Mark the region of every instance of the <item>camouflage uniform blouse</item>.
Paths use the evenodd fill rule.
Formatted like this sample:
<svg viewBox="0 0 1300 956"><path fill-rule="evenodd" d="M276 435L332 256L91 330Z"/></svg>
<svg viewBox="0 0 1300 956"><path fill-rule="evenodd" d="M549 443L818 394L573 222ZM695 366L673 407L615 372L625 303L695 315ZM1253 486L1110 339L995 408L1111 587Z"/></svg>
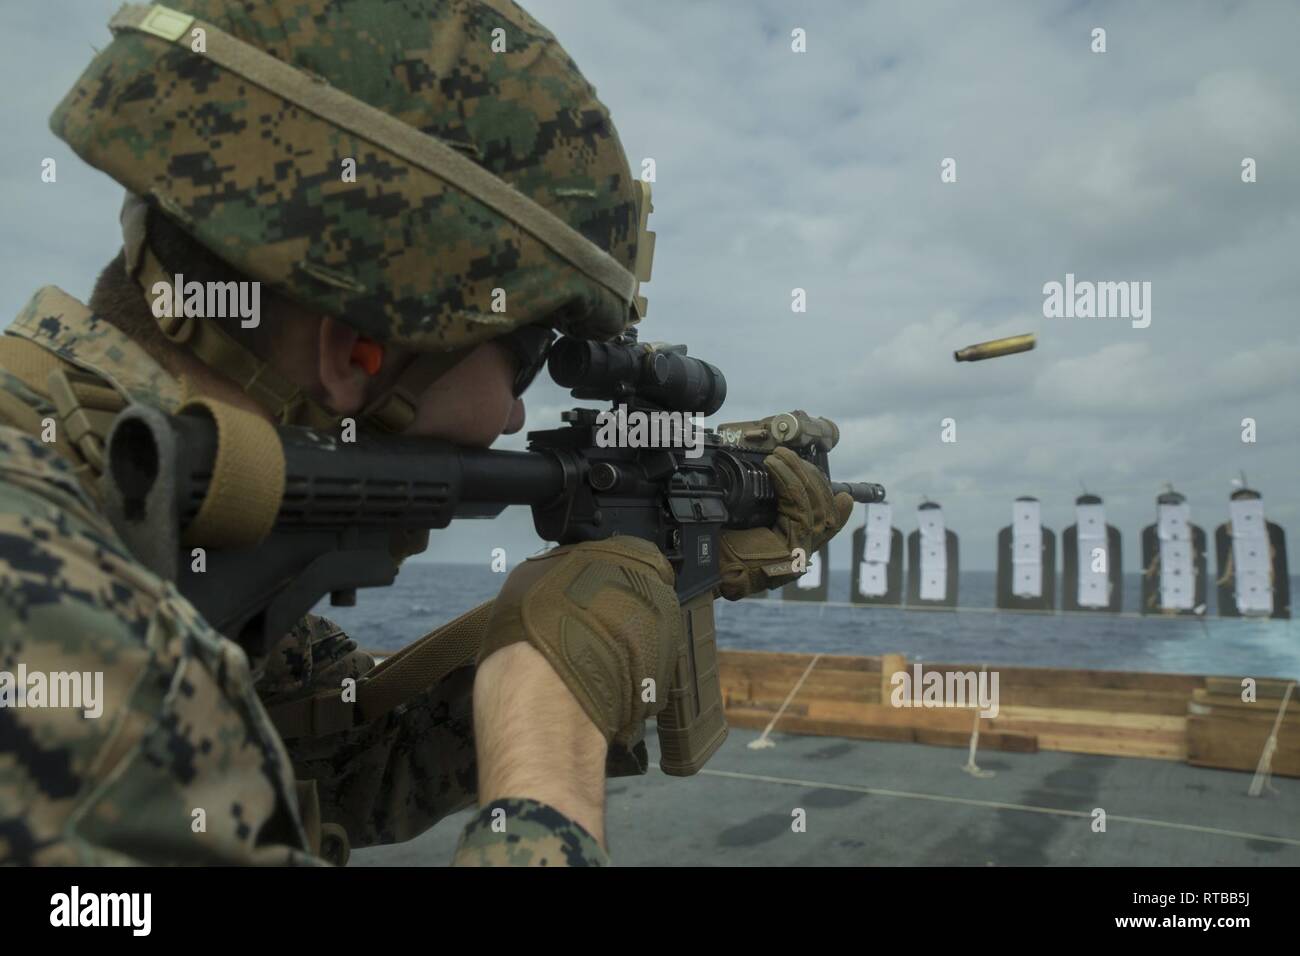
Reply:
<svg viewBox="0 0 1300 956"><path fill-rule="evenodd" d="M403 841L475 801L476 773L471 704L473 669L465 667L376 722L322 737L281 741L263 708L364 674L375 662L334 624L316 616L303 620L254 671L242 649L213 630L176 590L134 560L99 510L94 489L46 390L0 357L0 864L317 864L294 779L314 781L323 821L343 826L353 847ZM42 288L7 331L106 381L125 397L173 411L180 401L180 386L140 346L57 288ZM464 830L455 863L603 864L605 856L589 833L551 807L529 800L506 800L483 808ZM98 717L76 708L44 706L17 683L18 673L81 675L88 689L103 674ZM42 441L43 421L56 419L53 441Z"/></svg>

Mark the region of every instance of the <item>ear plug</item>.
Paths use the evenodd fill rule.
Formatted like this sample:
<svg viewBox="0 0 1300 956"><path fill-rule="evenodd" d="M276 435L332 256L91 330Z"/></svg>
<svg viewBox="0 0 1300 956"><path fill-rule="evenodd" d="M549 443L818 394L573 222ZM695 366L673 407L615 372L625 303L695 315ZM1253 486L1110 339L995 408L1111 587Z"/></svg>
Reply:
<svg viewBox="0 0 1300 956"><path fill-rule="evenodd" d="M384 345L364 337L360 337L353 346L350 355L351 365L358 366L370 376L375 376L380 370L383 364L384 352Z"/></svg>

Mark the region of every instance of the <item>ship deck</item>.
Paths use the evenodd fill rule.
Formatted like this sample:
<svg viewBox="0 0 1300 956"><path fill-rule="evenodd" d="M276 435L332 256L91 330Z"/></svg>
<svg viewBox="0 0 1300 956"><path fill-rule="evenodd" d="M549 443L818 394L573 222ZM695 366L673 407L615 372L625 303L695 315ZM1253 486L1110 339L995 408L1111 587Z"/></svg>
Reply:
<svg viewBox="0 0 1300 956"><path fill-rule="evenodd" d="M1300 779L1273 777L1260 798L1247 796L1252 774L1193 767L1181 762L1043 751L1037 753L985 752L975 758L987 777L964 772L967 749L772 733L772 748L749 749L759 732L733 727L725 744L696 778L673 778L660 773L653 724L648 734L653 768L647 776L610 780L607 823L611 859L622 866L732 865L1115 866L1300 866ZM471 811L463 811L405 844L355 850L350 866L446 865ZM792 832L794 809L806 810L806 832ZM1093 832L1094 809L1106 811L1106 832Z"/></svg>

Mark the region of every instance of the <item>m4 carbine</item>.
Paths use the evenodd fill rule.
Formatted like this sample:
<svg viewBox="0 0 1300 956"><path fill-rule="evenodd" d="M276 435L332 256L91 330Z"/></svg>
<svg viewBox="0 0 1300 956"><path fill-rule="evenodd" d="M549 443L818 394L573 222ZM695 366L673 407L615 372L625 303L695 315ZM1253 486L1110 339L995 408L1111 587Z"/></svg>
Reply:
<svg viewBox="0 0 1300 956"><path fill-rule="evenodd" d="M629 534L652 541L673 566L686 639L658 726L664 771L682 776L696 772L726 737L711 606L720 582L719 540L723 530L774 525L777 494L762 460L783 444L827 472L828 454L840 437L834 423L798 411L706 430L692 425L693 417L714 414L726 396L725 380L718 368L687 355L685 347L642 344L631 334L603 344L561 337L547 362L553 378L578 398L615 402L617 416L668 414L670 441L648 448L609 438L613 421L590 407L564 413L565 427L528 433L528 452L462 448L428 438L358 434L353 442L306 428L279 425L269 454L283 456L283 489L270 505L274 518L268 533L244 547L208 547L192 533L199 511L219 487L229 496L229 475L265 467L263 462L245 461L213 417L202 409L176 415L133 404L118 417L108 438L103 490L109 518L138 559L177 586L215 628L260 657L327 593L335 604L355 604L355 589L390 585L397 573L394 538L447 526L453 519L495 517L508 505L529 505L541 539L565 544ZM859 501L882 501L885 489L873 483L831 484Z"/></svg>

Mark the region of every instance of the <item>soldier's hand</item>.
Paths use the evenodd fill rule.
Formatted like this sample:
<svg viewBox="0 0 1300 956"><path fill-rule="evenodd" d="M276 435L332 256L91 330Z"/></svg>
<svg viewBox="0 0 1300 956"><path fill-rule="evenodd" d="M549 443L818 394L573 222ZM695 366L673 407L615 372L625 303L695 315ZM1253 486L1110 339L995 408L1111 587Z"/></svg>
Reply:
<svg viewBox="0 0 1300 956"><path fill-rule="evenodd" d="M667 560L649 541L621 535L606 540L556 548L522 563L510 574L494 605L478 660L511 643L527 642L542 654L608 741L628 742L639 734L645 719L663 708L678 655L684 646L680 609L673 587L673 572Z"/></svg>
<svg viewBox="0 0 1300 956"><path fill-rule="evenodd" d="M809 558L843 527L852 513L854 503L849 493L832 494L829 481L821 470L788 448L780 447L763 461L773 480L777 493L778 516L773 527L723 531L720 547L721 595L730 600L738 600L760 590L782 586L796 579L800 574L794 570L795 549L801 549L805 559Z"/></svg>

